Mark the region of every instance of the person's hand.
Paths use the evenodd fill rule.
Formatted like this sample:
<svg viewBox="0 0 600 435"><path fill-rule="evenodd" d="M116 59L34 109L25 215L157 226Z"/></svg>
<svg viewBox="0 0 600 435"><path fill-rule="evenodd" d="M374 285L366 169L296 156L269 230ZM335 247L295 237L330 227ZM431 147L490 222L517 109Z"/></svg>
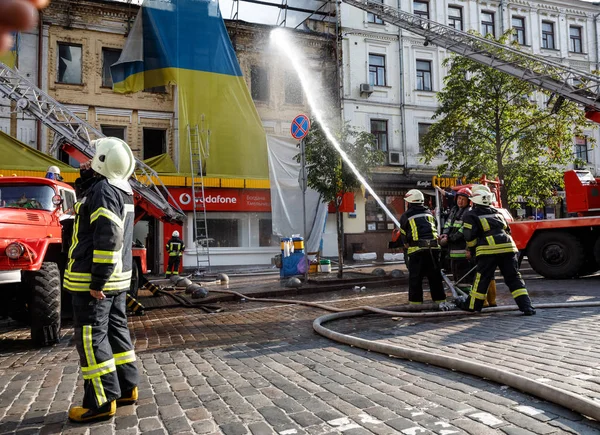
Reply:
<svg viewBox="0 0 600 435"><path fill-rule="evenodd" d="M90 290L90 293L92 297L98 300L102 300L105 299L105 295L103 292L103 291L94 290Z"/></svg>
<svg viewBox="0 0 600 435"><path fill-rule="evenodd" d="M36 25L38 18L38 10L47 6L50 0L0 0L0 55L10 49L13 45L13 41L12 32L25 31L30 29Z"/></svg>
<svg viewBox="0 0 600 435"><path fill-rule="evenodd" d="M466 257L469 261L472 258L471 251L467 249L466 252Z"/></svg>
<svg viewBox="0 0 600 435"><path fill-rule="evenodd" d="M87 170L91 168L91 164L92 160L90 158L90 160L80 163L80 169Z"/></svg>

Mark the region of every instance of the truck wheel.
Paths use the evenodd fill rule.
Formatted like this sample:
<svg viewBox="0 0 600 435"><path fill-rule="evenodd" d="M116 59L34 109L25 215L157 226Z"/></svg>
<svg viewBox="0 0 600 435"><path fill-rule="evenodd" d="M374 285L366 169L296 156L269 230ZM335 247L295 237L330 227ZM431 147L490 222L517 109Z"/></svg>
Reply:
<svg viewBox="0 0 600 435"><path fill-rule="evenodd" d="M31 336L34 343L39 346L47 346L58 343L60 339L61 317L61 283L59 267L56 263L50 262L44 262L40 271L28 272L23 275L25 285L29 287L31 294L30 304L29 309L31 317Z"/></svg>
<svg viewBox="0 0 600 435"><path fill-rule="evenodd" d="M536 272L546 278L555 279L564 279L576 277L585 264L585 255L583 247L581 243L574 235L564 232L542 232L534 238L527 250L527 255L529 263Z"/></svg>
<svg viewBox="0 0 600 435"><path fill-rule="evenodd" d="M137 298L138 294L140 280L141 272L140 267L137 261L133 260L132 269L132 275L130 287L128 294L134 298Z"/></svg>

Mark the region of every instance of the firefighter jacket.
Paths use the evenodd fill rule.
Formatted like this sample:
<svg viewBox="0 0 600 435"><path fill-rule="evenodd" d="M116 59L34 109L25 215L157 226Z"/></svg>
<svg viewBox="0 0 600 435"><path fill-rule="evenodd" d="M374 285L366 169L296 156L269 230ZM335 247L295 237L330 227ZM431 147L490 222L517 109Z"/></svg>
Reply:
<svg viewBox="0 0 600 435"><path fill-rule="evenodd" d="M185 249L185 245L182 239L178 237L173 237L167 242L166 249L170 257L177 257L177 256L181 257Z"/></svg>
<svg viewBox="0 0 600 435"><path fill-rule="evenodd" d="M463 224L464 228L463 232L468 248L475 249L476 256L510 253L516 253L518 250L510 234L510 229L505 219L499 211L493 207L476 205L472 209L463 216Z"/></svg>
<svg viewBox="0 0 600 435"><path fill-rule="evenodd" d="M71 246L68 253L68 261L64 278L64 287L71 292L92 290L115 291L129 290L132 273L132 252L134 217L134 209L133 196L113 186L104 178L99 178L83 195L75 205L75 219Z"/></svg>
<svg viewBox="0 0 600 435"><path fill-rule="evenodd" d="M463 222L463 216L471 209L469 206L461 208L455 205L452 209L443 229L442 233L448 235L448 240L449 254L450 258L466 258L466 243L463 232L464 231Z"/></svg>
<svg viewBox="0 0 600 435"><path fill-rule="evenodd" d="M407 254L409 255L421 250L427 250L431 248L440 250L440 248L437 242L437 237L436 220L431 211L422 205L416 204L411 204L406 212L400 217L400 230L402 237L403 244L408 245Z"/></svg>

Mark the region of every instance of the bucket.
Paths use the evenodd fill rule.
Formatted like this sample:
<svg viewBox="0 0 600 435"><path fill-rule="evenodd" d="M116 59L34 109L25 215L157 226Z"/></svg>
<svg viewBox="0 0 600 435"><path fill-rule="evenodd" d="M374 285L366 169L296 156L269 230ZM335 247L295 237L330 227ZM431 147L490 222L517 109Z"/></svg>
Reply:
<svg viewBox="0 0 600 435"><path fill-rule="evenodd" d="M331 271L331 261L329 260L320 260L319 264L320 270L321 272L326 273L330 273Z"/></svg>
<svg viewBox="0 0 600 435"><path fill-rule="evenodd" d="M294 252L303 253L304 251L304 241L302 237L293 237L293 242Z"/></svg>
<svg viewBox="0 0 600 435"><path fill-rule="evenodd" d="M292 239L290 238L281 238L281 251L282 257L286 257L290 255L291 255L293 246L292 243Z"/></svg>

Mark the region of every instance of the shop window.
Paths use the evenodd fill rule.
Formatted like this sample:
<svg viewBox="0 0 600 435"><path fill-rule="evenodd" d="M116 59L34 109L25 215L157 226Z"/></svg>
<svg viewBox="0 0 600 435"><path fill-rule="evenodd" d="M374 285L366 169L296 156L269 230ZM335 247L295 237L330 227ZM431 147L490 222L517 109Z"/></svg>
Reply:
<svg viewBox="0 0 600 435"><path fill-rule="evenodd" d="M543 21L542 24L542 48L549 49L555 49L555 43L554 24L553 22Z"/></svg>
<svg viewBox="0 0 600 435"><path fill-rule="evenodd" d="M207 221L207 231L211 248L212 247L240 247L239 232L240 221L237 219L209 219Z"/></svg>
<svg viewBox="0 0 600 435"><path fill-rule="evenodd" d="M262 67L256 66L251 66L251 95L254 101L259 101L268 102L270 94L269 91L269 87L268 74L266 69Z"/></svg>
<svg viewBox="0 0 600 435"><path fill-rule="evenodd" d="M120 57L121 53L121 50L116 49L102 48L102 86L112 88L113 82L110 67L116 63Z"/></svg>
<svg viewBox="0 0 600 435"><path fill-rule="evenodd" d="M213 248L265 247L279 245L279 238L272 234L272 223L271 214L266 212L261 213L241 212L207 212L207 231L209 246ZM199 228L204 228L203 222L203 218L198 217L197 223ZM202 239L206 236L202 234Z"/></svg>
<svg viewBox="0 0 600 435"><path fill-rule="evenodd" d="M376 86L386 86L386 76L385 55L369 54L369 84Z"/></svg>
<svg viewBox="0 0 600 435"><path fill-rule="evenodd" d="M390 231L395 228L395 223L390 218L384 210L371 195L366 199L365 206L366 228L367 231ZM405 212L403 196L384 195L380 195L381 200L389 211L399 220L400 216Z"/></svg>
<svg viewBox="0 0 600 435"><path fill-rule="evenodd" d="M301 85L296 73L289 71L285 71L285 103L295 105L303 105L303 93Z"/></svg>
<svg viewBox="0 0 600 435"><path fill-rule="evenodd" d="M490 35L495 38L495 13L485 11L481 13L481 34L484 36Z"/></svg>
<svg viewBox="0 0 600 435"><path fill-rule="evenodd" d="M370 12L368 12L367 15L367 20L369 23L380 24L384 24L383 20L377 15ZM374 0L376 1L383 4L383 0Z"/></svg>
<svg viewBox="0 0 600 435"><path fill-rule="evenodd" d="M458 30L463 30L463 25L462 8L457 6L448 6L448 25Z"/></svg>
<svg viewBox="0 0 600 435"><path fill-rule="evenodd" d="M259 246L263 247L274 246L278 244L276 239L273 235L272 226L272 219L258 219L259 237Z"/></svg>
<svg viewBox="0 0 600 435"><path fill-rule="evenodd" d="M82 46L73 44L62 43L58 43L58 61L57 82L68 84L82 84Z"/></svg>
<svg viewBox="0 0 600 435"><path fill-rule="evenodd" d="M569 26L570 42L570 51L576 53L583 53L582 44L582 28L578 26Z"/></svg>
<svg viewBox="0 0 600 435"><path fill-rule="evenodd" d="M161 129L143 128L143 159L147 159L153 157L166 153L166 129Z"/></svg>
<svg viewBox="0 0 600 435"><path fill-rule="evenodd" d="M108 137L115 137L123 140L126 141L125 136L125 127L113 126L101 126L101 130L104 135Z"/></svg>

